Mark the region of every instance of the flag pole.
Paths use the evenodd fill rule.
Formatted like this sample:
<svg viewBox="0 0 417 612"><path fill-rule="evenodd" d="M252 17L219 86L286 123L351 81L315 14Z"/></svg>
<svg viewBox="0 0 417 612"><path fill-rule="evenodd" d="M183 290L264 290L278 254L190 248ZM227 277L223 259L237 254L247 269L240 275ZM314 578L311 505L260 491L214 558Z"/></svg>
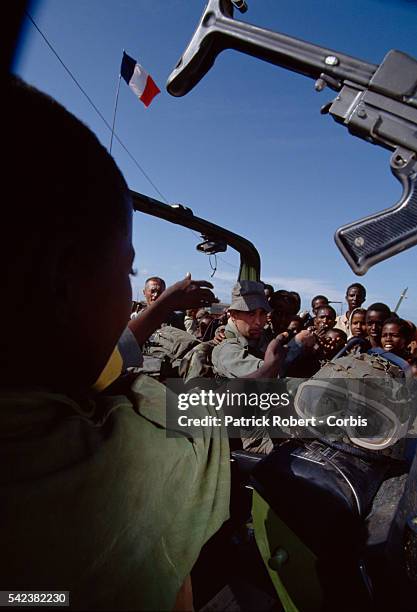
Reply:
<svg viewBox="0 0 417 612"><path fill-rule="evenodd" d="M112 127L110 144L109 151L110 155L112 151L112 145L113 141L115 124L116 116L118 101L120 86L121 79L121 75L119 72L115 102L114 109Z"/></svg>
<svg viewBox="0 0 417 612"><path fill-rule="evenodd" d="M398 312L399 307L401 304L404 298L406 298L406 294L408 290L408 287L406 287L401 294L397 304L393 312L396 313Z"/></svg>

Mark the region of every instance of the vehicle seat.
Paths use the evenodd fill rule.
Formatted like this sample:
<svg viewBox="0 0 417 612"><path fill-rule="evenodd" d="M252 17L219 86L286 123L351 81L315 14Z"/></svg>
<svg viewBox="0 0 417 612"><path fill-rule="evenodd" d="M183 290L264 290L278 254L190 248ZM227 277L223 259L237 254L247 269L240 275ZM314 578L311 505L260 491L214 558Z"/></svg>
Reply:
<svg viewBox="0 0 417 612"><path fill-rule="evenodd" d="M371 462L329 447L315 440L303 442L298 440L291 440L278 447L255 466L251 474L251 481L255 489L268 503L273 510L303 541L317 556L331 554L335 544L352 548L361 546L365 539L364 519L370 511L373 499L389 469L389 464L383 461Z"/></svg>

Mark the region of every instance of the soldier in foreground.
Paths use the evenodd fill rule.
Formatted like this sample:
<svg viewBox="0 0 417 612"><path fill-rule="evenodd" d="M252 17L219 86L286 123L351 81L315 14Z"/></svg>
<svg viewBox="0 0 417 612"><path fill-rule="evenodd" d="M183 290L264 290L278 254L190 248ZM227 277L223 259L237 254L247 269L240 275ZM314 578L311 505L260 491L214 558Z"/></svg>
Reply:
<svg viewBox="0 0 417 612"><path fill-rule="evenodd" d="M89 129L53 100L17 80L9 80L5 98L7 121L3 135L7 152L4 186L10 214L3 221L3 236L0 247L7 298L1 301L0 311L4 325L1 339L0 440L1 539L4 552L1 572L3 589L70 590L70 608L82 610L171 610L181 598L186 609L192 607L188 577L203 545L229 516L229 445L219 430L202 429L198 438L168 437L165 423L166 389L144 375L131 380L118 379L99 396L91 388L102 373L129 319L131 300L130 277L134 253L131 241L131 205L128 188L117 166ZM210 293L186 279L163 300L167 307L176 307L175 292L192 290L210 302ZM142 320L156 319L157 301ZM135 322L137 338L147 336L139 322ZM195 407L196 412L207 414L208 408Z"/></svg>

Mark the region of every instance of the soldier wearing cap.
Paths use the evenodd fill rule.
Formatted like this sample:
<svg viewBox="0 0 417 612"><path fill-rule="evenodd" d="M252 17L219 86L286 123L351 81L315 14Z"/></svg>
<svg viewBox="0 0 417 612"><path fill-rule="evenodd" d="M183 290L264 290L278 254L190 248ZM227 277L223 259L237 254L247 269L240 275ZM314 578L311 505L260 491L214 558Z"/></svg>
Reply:
<svg viewBox="0 0 417 612"><path fill-rule="evenodd" d="M219 375L226 378L239 378L250 374L258 369L263 363L263 359L268 343L268 339L264 331L267 313L271 310L264 292L264 285L259 282L245 280L236 283L232 291L232 302L229 308L230 317L224 331L226 339L213 349L212 360L215 372Z"/></svg>
<svg viewBox="0 0 417 612"><path fill-rule="evenodd" d="M228 322L224 329L225 339L213 349L212 356L213 369L218 376L226 378L237 378L250 377L264 365L265 352L271 339L264 330L268 314L271 310L264 292L264 287L262 283L248 280L237 282L233 288ZM266 427L252 427L247 429L241 429L241 436L244 449L260 453L269 453L273 448L273 444ZM281 368L281 373L284 374L287 367L299 357L312 342L311 332L302 331L288 344L286 356Z"/></svg>
<svg viewBox="0 0 417 612"><path fill-rule="evenodd" d="M215 373L222 377L229 378L241 378L258 370L264 364L263 360L269 341L264 330L267 320L266 316L271 310L264 292L264 285L259 282L245 280L236 283L232 291L232 300L229 310L229 318L224 330L225 340L213 349L212 358ZM240 432L244 449L260 453L269 453L273 448L273 443L265 427L253 427L248 429L242 428Z"/></svg>

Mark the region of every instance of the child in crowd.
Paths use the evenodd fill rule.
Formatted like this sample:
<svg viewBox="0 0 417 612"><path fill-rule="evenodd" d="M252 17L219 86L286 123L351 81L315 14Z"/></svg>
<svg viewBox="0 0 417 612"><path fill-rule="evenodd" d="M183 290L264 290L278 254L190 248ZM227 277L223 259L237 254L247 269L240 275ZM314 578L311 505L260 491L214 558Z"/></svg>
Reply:
<svg viewBox="0 0 417 612"><path fill-rule="evenodd" d="M291 319L288 326L288 331L290 336L296 335L298 333L303 329L303 321L300 316L296 315L294 315Z"/></svg>
<svg viewBox="0 0 417 612"><path fill-rule="evenodd" d="M350 337L367 338L366 317L366 309L362 308L357 308L352 311L349 319Z"/></svg>
<svg viewBox="0 0 417 612"><path fill-rule="evenodd" d="M381 338L382 328L385 320L391 317L391 312L388 306L382 303L374 303L366 310L366 326L368 339L372 348L381 347Z"/></svg>
<svg viewBox="0 0 417 612"><path fill-rule="evenodd" d="M342 330L337 328L333 328L326 331L321 341L320 351L323 358L327 361L329 361L334 358L337 354L345 345L347 341L347 337L346 333Z"/></svg>
<svg viewBox="0 0 417 612"><path fill-rule="evenodd" d="M407 347L410 342L411 330L408 322L402 319L390 317L384 322L381 335L381 345L384 350L392 353L406 360L410 357Z"/></svg>

